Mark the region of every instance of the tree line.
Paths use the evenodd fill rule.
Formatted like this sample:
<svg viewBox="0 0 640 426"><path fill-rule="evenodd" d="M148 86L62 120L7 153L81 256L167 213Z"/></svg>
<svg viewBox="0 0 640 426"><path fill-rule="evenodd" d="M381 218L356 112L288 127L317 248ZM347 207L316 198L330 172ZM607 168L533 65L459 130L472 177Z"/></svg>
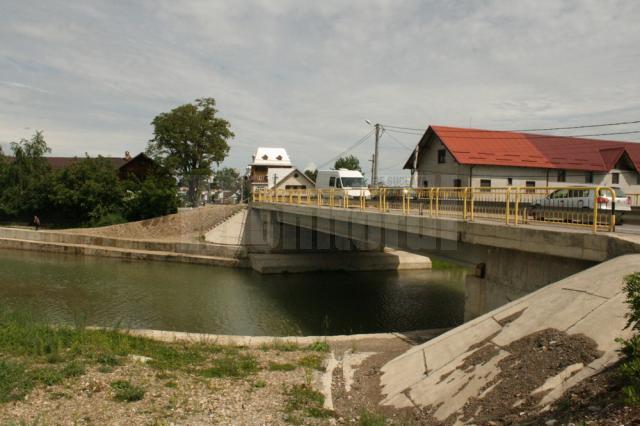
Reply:
<svg viewBox="0 0 640 426"><path fill-rule="evenodd" d="M86 156L59 170L52 169L45 156L51 152L40 130L29 139L23 139L10 145L10 155L5 155L0 148L0 221L29 225L36 214L43 224L56 227L99 226L144 219L176 212L178 204L176 181L167 169L159 165L154 166L143 181L132 175L120 180L116 167L109 159L99 156L94 158Z"/></svg>
<svg viewBox="0 0 640 426"><path fill-rule="evenodd" d="M93 158L86 156L59 170L53 170L45 157L51 152L41 131L36 132L31 139L12 143L10 155L4 155L0 146L0 222L30 223L36 214L42 223L57 227L98 226L150 218L176 212L179 202L177 181L187 186L187 205L198 206L205 181L212 175L213 164L219 165L229 153L228 140L234 137L228 121L218 117L214 98L201 98L156 116L152 122L153 136L147 146L146 152L155 162L143 180L133 175L120 179L118 171L109 159L99 156ZM216 175L216 181L223 181L227 188L237 176L224 169Z"/></svg>

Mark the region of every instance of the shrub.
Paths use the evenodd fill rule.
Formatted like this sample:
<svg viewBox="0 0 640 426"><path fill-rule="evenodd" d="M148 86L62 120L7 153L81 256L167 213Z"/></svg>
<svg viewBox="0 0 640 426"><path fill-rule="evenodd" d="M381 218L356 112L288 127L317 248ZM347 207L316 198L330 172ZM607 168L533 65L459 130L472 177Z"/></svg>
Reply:
<svg viewBox="0 0 640 426"><path fill-rule="evenodd" d="M629 405L640 405L640 337L637 333L640 328L640 273L635 273L626 277L624 290L626 294L626 302L629 307L629 311L626 315L628 320L627 327L631 327L636 333L629 339L617 339L622 346L619 351L623 354L623 361L618 370L618 375L623 385L622 392L625 403Z"/></svg>
<svg viewBox="0 0 640 426"><path fill-rule="evenodd" d="M285 409L289 419L297 418L296 413L302 413L306 416L320 418L330 417L332 412L323 408L324 400L324 396L319 392L315 390L311 387L305 384L299 384L289 387L286 392L288 399Z"/></svg>
<svg viewBox="0 0 640 426"><path fill-rule="evenodd" d="M129 402L139 401L139 400L143 399L145 392L143 388L136 386L125 380L119 380L111 383L111 387L115 392L114 399L118 401Z"/></svg>
<svg viewBox="0 0 640 426"><path fill-rule="evenodd" d="M325 341L317 341L308 346L308 350L319 352L329 352L330 348L329 344Z"/></svg>
<svg viewBox="0 0 640 426"><path fill-rule="evenodd" d="M291 371L296 369L297 368L295 365L288 363L282 363L270 362L269 365L269 370L272 371Z"/></svg>
<svg viewBox="0 0 640 426"><path fill-rule="evenodd" d="M23 399L31 390L33 386L33 382L26 373L24 367L18 364L0 359L0 403L5 402L19 400Z"/></svg>
<svg viewBox="0 0 640 426"><path fill-rule="evenodd" d="M324 371L324 366L323 357L317 354L312 354L303 357L299 359L298 363L301 367L318 370L320 371Z"/></svg>
<svg viewBox="0 0 640 426"><path fill-rule="evenodd" d="M220 358L213 359L211 367L200 371L200 374L205 377L215 378L230 377L238 378L245 377L258 371L259 367L255 358L248 355L233 356L227 355Z"/></svg>

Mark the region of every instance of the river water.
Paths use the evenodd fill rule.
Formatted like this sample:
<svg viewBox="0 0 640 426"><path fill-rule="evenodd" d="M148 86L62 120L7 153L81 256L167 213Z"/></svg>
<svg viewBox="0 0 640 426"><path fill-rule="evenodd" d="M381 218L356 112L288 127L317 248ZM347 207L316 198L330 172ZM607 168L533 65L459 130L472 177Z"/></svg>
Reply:
<svg viewBox="0 0 640 426"><path fill-rule="evenodd" d="M464 310L464 268L436 271L368 272L351 273L345 272L263 275L247 270L184 264L152 262L128 262L120 260L0 249L0 306L35 312L40 319L55 323L129 327L222 334L255 335L324 335L396 331L448 327L462 323Z"/></svg>

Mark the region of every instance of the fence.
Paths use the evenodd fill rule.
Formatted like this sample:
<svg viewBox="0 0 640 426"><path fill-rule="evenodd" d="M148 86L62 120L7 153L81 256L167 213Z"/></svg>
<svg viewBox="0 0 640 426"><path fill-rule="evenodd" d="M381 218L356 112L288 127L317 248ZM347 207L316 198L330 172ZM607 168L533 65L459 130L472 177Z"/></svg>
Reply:
<svg viewBox="0 0 640 426"><path fill-rule="evenodd" d="M538 224L590 228L595 232L602 231L614 231L616 222L615 205L616 195L613 189L605 187L467 187L431 188L391 188L349 189L267 189L255 190L251 196L255 203L273 203L333 208L356 209L410 215L457 218L467 221L482 220L502 222L509 225Z"/></svg>

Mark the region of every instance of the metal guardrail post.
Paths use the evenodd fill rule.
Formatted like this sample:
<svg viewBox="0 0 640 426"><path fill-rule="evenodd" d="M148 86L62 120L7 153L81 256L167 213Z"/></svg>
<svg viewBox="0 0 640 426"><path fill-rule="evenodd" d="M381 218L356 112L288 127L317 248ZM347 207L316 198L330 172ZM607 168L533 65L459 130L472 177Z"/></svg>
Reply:
<svg viewBox="0 0 640 426"><path fill-rule="evenodd" d="M470 198L470 220L473 221L475 216L475 195L473 187L470 187L470 193L471 191Z"/></svg>
<svg viewBox="0 0 640 426"><path fill-rule="evenodd" d="M429 217L433 217L433 194L434 190L433 188L429 188Z"/></svg>
<svg viewBox="0 0 640 426"><path fill-rule="evenodd" d="M607 186L606 190L611 194L612 203L611 207L611 211L609 227L609 232L615 232L616 222L616 214L615 210L616 204L615 199L616 201L616 194L614 189Z"/></svg>
<svg viewBox="0 0 640 426"><path fill-rule="evenodd" d="M510 199L511 187L510 187L506 189L505 204L505 223L508 225L510 222Z"/></svg>
<svg viewBox="0 0 640 426"><path fill-rule="evenodd" d="M519 223L519 206L522 188L517 186L516 191L515 207L515 211L514 224L517 226Z"/></svg>
<svg viewBox="0 0 640 426"><path fill-rule="evenodd" d="M402 213L406 215L407 214L406 211L406 194L404 189L402 189Z"/></svg>
<svg viewBox="0 0 640 426"><path fill-rule="evenodd" d="M596 187L594 190L593 198L594 204L593 209L594 207L593 218L593 232L597 234L598 220L598 200L600 189L600 187Z"/></svg>
<svg viewBox="0 0 640 426"><path fill-rule="evenodd" d="M466 186L463 191L463 220L467 221L467 203L468 189Z"/></svg>

